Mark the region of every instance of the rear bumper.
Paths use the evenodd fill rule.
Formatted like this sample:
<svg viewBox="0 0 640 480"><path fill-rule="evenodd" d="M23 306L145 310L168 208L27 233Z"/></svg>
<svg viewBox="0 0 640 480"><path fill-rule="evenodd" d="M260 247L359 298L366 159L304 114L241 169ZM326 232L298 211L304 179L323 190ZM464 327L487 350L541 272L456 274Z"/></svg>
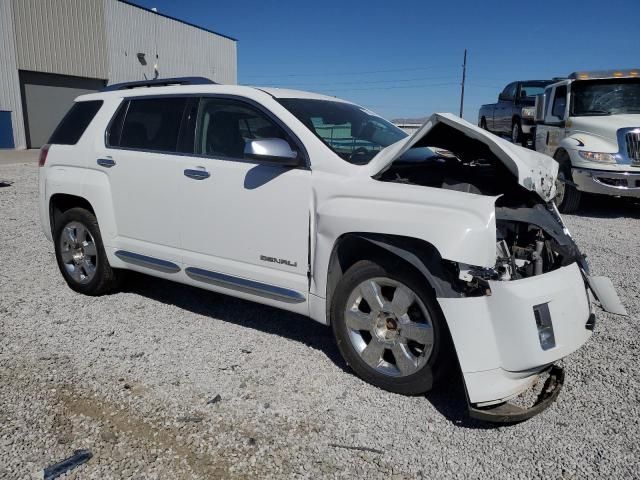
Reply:
<svg viewBox="0 0 640 480"><path fill-rule="evenodd" d="M529 389L549 366L581 347L591 336L593 325L590 302L583 277L578 265L575 263L545 274L515 281L490 282L491 295L482 297L452 298L439 298L438 301L447 320L462 372L469 401L474 408L503 403ZM544 351L540 343L534 308L546 303L550 314L556 345Z"/></svg>
<svg viewBox="0 0 640 480"><path fill-rule="evenodd" d="M573 168L572 171L573 182L577 185L578 190L589 193L640 198L640 173L624 172L600 170Z"/></svg>

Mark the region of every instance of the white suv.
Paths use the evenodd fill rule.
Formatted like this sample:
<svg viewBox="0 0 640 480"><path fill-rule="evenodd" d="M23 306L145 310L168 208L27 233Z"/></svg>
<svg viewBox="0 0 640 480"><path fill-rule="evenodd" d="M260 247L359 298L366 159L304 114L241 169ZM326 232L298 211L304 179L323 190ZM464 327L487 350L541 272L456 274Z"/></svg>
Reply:
<svg viewBox="0 0 640 480"><path fill-rule="evenodd" d="M515 146L449 114L436 114L411 137L370 111L346 101L305 92L213 84L205 79L189 78L113 85L98 93L80 96L40 154L40 215L45 235L54 242L58 266L72 290L95 296L116 288L124 270L132 270L297 312L332 327L342 356L358 375L370 383L393 392L416 395L430 390L434 381L453 382L446 369L461 367L472 416L491 420L518 421L536 413L554 401L564 376L553 363L579 348L590 337L594 323L587 283L601 300L622 311L608 278L588 276L586 263L552 205L557 164L549 157ZM544 375L547 383L535 404L522 409L507 401L528 389Z"/></svg>

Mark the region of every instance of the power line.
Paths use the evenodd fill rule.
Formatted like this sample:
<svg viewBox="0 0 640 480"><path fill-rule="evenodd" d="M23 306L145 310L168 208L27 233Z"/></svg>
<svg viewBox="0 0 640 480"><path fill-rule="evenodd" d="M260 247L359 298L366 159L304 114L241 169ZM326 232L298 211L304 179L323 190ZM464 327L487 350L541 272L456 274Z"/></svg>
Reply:
<svg viewBox="0 0 640 480"><path fill-rule="evenodd" d="M383 73L414 71L421 71L430 70L438 68L458 68L458 65L433 65L435 66L404 68L381 70L360 71L342 72L336 72L308 73L286 74L249 75L246 78L273 78L296 77L312 77L322 75L327 76L336 75L359 75Z"/></svg>
<svg viewBox="0 0 640 480"><path fill-rule="evenodd" d="M294 88L301 87L317 86L348 85L374 84L389 83L411 82L430 80L452 79L457 78L455 75L448 75L446 76L426 77L422 77L406 79L384 80L372 80L341 82L298 83L286 85L278 83L263 84L262 86L269 87Z"/></svg>

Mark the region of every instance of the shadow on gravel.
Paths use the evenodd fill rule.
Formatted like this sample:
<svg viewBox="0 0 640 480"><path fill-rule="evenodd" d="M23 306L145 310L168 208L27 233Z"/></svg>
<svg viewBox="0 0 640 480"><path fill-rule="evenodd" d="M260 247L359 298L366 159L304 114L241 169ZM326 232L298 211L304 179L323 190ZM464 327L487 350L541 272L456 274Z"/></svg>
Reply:
<svg viewBox="0 0 640 480"><path fill-rule="evenodd" d="M267 333L284 337L321 351L338 367L348 374L353 375L340 354L335 344L331 329L303 316L271 307L189 286L129 271L124 290L167 304L173 305L191 312ZM448 388L441 388L436 391L428 393L425 397L437 410L441 414L455 426L474 429L493 429L495 425L474 420L468 416L467 409L466 396L460 374L456 373L454 378Z"/></svg>
<svg viewBox="0 0 640 480"><path fill-rule="evenodd" d="M598 195L583 195L580 207L578 211L572 215L583 217L610 219L619 218L633 218L640 219L640 200L628 198L620 198Z"/></svg>
<svg viewBox="0 0 640 480"><path fill-rule="evenodd" d="M352 373L342 358L335 344L331 329L301 315L202 289L132 272L128 272L125 290L137 294L202 315L256 330L290 339L321 351L334 363L345 372Z"/></svg>

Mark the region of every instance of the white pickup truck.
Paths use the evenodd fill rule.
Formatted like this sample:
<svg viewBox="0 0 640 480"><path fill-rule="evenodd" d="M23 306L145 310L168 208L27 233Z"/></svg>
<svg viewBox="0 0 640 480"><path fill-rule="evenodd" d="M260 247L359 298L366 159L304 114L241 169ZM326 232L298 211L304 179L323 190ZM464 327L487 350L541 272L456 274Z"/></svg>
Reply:
<svg viewBox="0 0 640 480"><path fill-rule="evenodd" d="M332 326L339 350L358 376L377 386L401 394L424 394L437 379L446 384L456 381L445 372L461 368L472 416L497 421L518 421L537 413L554 401L562 384L562 370L552 364L579 348L590 337L595 321L589 290L611 309L624 312L608 279L589 275L588 266L553 205L557 163L545 155L516 146L454 116L436 113L411 137L377 115L350 102L307 92L215 84L206 79L169 79L110 86L105 91L80 97L40 154L40 215L45 235L53 241L60 272L72 290L96 296L115 289L127 269L289 310ZM544 387L535 404L522 407L510 401L540 380Z"/></svg>
<svg viewBox="0 0 640 480"><path fill-rule="evenodd" d="M567 78L546 87L544 94L537 97L535 150L551 156L560 163L558 178L556 202L561 212L573 212L578 208L582 192L627 197L640 198L640 69L618 70L573 73Z"/></svg>

